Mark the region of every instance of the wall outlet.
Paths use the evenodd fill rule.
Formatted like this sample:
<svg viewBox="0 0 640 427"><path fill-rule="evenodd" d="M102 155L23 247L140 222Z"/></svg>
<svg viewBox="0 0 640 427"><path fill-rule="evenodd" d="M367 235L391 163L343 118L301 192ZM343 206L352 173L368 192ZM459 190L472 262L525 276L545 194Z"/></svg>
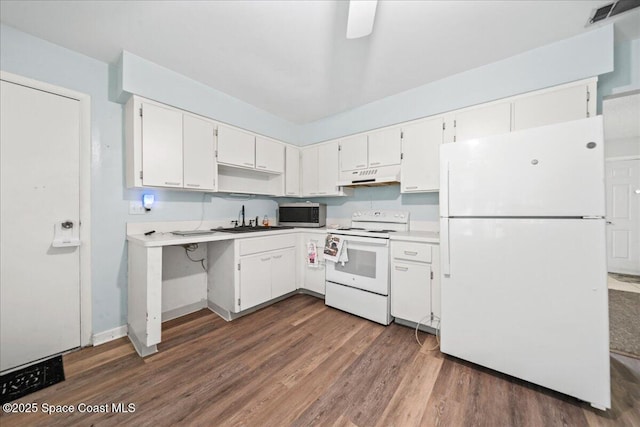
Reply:
<svg viewBox="0 0 640 427"><path fill-rule="evenodd" d="M130 201L129 208L129 214L132 215L142 215L147 213L147 212L143 206L141 199L136 201Z"/></svg>

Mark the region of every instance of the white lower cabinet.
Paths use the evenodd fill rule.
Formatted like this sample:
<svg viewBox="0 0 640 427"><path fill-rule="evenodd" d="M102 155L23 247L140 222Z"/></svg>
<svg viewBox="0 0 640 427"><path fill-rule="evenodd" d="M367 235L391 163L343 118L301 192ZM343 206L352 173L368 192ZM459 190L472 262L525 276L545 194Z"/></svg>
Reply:
<svg viewBox="0 0 640 427"><path fill-rule="evenodd" d="M299 287L322 295L325 295L325 262L323 254L323 247L326 234L312 233L302 233L300 237L299 246L299 252L298 261L300 282ZM309 256L309 246L310 242L314 244L316 248L316 253L315 264L310 264L308 260Z"/></svg>
<svg viewBox="0 0 640 427"><path fill-rule="evenodd" d="M297 235L292 233L263 237L233 239L228 241L212 242L208 244L208 295L209 307L230 321L234 314L251 308L296 290L297 286L296 251Z"/></svg>
<svg viewBox="0 0 640 427"><path fill-rule="evenodd" d="M434 244L398 241L391 241L392 258L391 273L391 314L396 318L433 327L438 327L437 319L440 315L439 262L439 246Z"/></svg>
<svg viewBox="0 0 640 427"><path fill-rule="evenodd" d="M262 254L253 255L240 258L240 275L239 279L240 301L240 310L244 310L258 305L271 299L271 279L272 259L270 255L261 253Z"/></svg>

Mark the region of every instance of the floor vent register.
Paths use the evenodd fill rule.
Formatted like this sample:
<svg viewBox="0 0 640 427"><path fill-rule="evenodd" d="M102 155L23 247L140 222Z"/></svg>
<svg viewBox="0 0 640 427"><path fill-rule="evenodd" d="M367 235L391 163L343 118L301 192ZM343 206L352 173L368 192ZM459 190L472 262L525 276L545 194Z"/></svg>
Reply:
<svg viewBox="0 0 640 427"><path fill-rule="evenodd" d="M25 368L0 376L0 404L7 403L65 380L63 365L62 356L57 356Z"/></svg>

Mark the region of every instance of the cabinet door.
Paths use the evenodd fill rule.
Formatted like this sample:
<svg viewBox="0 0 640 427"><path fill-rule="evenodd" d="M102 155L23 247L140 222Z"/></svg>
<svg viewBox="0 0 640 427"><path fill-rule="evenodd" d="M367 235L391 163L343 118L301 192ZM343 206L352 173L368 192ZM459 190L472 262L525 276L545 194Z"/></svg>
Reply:
<svg viewBox="0 0 640 427"><path fill-rule="evenodd" d="M514 101L514 130L518 130L547 125L567 121L576 120L587 117L588 106L587 85L580 85L542 94L525 97Z"/></svg>
<svg viewBox="0 0 640 427"><path fill-rule="evenodd" d="M215 127L214 123L191 116L185 115L183 118L183 143L184 187L191 189L214 190L217 171L215 157Z"/></svg>
<svg viewBox="0 0 640 427"><path fill-rule="evenodd" d="M295 261L295 247L284 250L271 253L271 298L276 298L296 290L296 277L295 270L296 266Z"/></svg>
<svg viewBox="0 0 640 427"><path fill-rule="evenodd" d="M393 261L391 275L391 314L395 317L413 322L429 324L431 311L431 291L430 287L431 275L431 266L428 264L406 263Z"/></svg>
<svg viewBox="0 0 640 427"><path fill-rule="evenodd" d="M372 133L368 135L368 167L375 167L400 164L401 158L401 128L393 128Z"/></svg>
<svg viewBox="0 0 640 427"><path fill-rule="evenodd" d="M455 131L455 141L460 141L511 132L511 106L510 102L505 102L484 107L476 108L458 113L454 115Z"/></svg>
<svg viewBox="0 0 640 427"><path fill-rule="evenodd" d="M285 194L288 196L300 196L300 151L298 148L290 146L286 146L285 153Z"/></svg>
<svg viewBox="0 0 640 427"><path fill-rule="evenodd" d="M303 235L303 240L302 244L303 248L302 253L303 255L300 260L304 267L303 274L303 287L322 295L325 295L325 264L323 252L323 247L325 240L325 235L308 233ZM313 242L316 246L316 267L308 265L308 243Z"/></svg>
<svg viewBox="0 0 640 427"><path fill-rule="evenodd" d="M285 146L279 142L259 137L256 137L255 161L256 169L278 173L284 173L285 151Z"/></svg>
<svg viewBox="0 0 640 427"><path fill-rule="evenodd" d="M271 255L263 253L240 258L240 309L243 310L256 306L271 299Z"/></svg>
<svg viewBox="0 0 640 427"><path fill-rule="evenodd" d="M439 118L431 120L423 121L403 127L401 171L401 192L437 191L439 187L439 151L443 136L443 119Z"/></svg>
<svg viewBox="0 0 640 427"><path fill-rule="evenodd" d="M225 164L246 167L255 167L255 139L254 135L238 130L221 125L218 125L218 144L217 162Z"/></svg>
<svg viewBox="0 0 640 427"><path fill-rule="evenodd" d="M359 135L352 137L343 139L340 143L339 155L340 163L340 167L342 171L347 171L363 169L367 168L367 135Z"/></svg>
<svg viewBox="0 0 640 427"><path fill-rule="evenodd" d="M319 172L318 151L318 147L313 147L302 150L302 168L301 172L302 186L302 194L305 196L318 196L319 180Z"/></svg>
<svg viewBox="0 0 640 427"><path fill-rule="evenodd" d="M339 189L336 185L339 177L339 160L338 141L318 146L318 195L335 195L339 194Z"/></svg>
<svg viewBox="0 0 640 427"><path fill-rule="evenodd" d="M142 103L142 169L144 186L183 187L183 139L182 123L183 119L181 111L157 106L152 104Z"/></svg>

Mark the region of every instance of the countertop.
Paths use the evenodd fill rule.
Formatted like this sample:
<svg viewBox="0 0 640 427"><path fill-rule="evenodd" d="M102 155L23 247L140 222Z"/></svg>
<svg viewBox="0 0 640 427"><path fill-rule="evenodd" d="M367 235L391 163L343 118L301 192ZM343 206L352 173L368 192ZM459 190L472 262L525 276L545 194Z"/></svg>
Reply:
<svg viewBox="0 0 640 427"><path fill-rule="evenodd" d="M302 232L309 233L326 234L326 228L295 228L291 229L266 231L261 231L242 233L233 233L218 231L211 234L202 235L182 236L174 235L169 232L157 232L151 235L147 236L143 234L134 234L126 236L128 241L145 247L157 247L188 244L193 243L202 243L235 239L262 237L289 234ZM391 233L391 240L420 242L439 244L439 233L431 231L408 231Z"/></svg>

